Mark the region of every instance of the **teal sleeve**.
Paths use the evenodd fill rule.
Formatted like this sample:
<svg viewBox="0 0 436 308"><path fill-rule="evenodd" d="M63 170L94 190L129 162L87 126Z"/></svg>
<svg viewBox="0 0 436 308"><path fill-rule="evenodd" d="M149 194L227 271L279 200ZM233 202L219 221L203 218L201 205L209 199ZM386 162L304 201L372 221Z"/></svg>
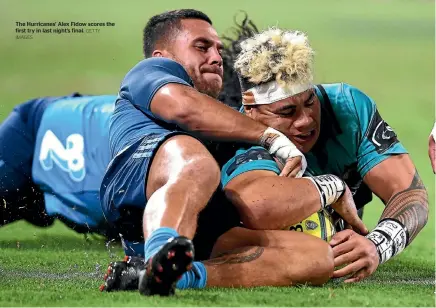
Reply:
<svg viewBox="0 0 436 308"><path fill-rule="evenodd" d="M398 154L403 154L408 152L400 142L392 128L382 119L373 100L365 94L356 88L349 85L344 84L343 92L347 99L353 101L354 111L359 123L360 132L358 132L357 149L358 170L362 178L375 166L391 156Z"/></svg>
<svg viewBox="0 0 436 308"><path fill-rule="evenodd" d="M242 173L254 170L267 170L275 172L276 174L280 174L280 170L272 156L268 152L267 150L259 146L255 146L248 149L242 149L238 150L234 156L222 167L221 174L221 185L223 189L229 182L231 180Z"/></svg>

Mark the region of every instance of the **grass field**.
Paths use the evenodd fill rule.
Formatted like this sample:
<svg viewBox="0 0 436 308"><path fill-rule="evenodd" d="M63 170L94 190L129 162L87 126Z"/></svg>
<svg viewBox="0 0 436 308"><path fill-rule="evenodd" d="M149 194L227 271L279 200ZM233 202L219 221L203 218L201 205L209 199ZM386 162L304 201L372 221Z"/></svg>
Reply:
<svg viewBox="0 0 436 308"><path fill-rule="evenodd" d="M172 298L143 298L137 292L105 294L98 292L102 274L110 260L121 258L121 247L106 247L103 240L96 238L85 238L69 230L60 223L49 229L38 229L21 222L4 227L0 232L0 306L274 306L435 306L435 250L434 179L427 156L427 138L434 122L434 17L435 7L432 1L399 1L351 0L263 1L197 1L187 0L182 3L174 1L87 1L61 2L52 0L34 1L1 0L0 5L0 88L1 94L0 119L4 118L16 104L37 96L62 95L76 91L97 94L116 93L123 75L141 58L141 31L148 17L164 10L185 7L197 8L209 14L220 34L233 23L233 14L238 10L245 10L261 29L273 25L304 30L309 36L316 51L316 78L318 82L335 82L342 81L355 85L370 95L377 102L381 115L395 130L410 153L429 192L430 216L428 224L411 246L399 256L379 268L374 276L359 284L345 285L339 282L331 282L323 288L302 287L298 288L263 288L243 290L214 289L201 291L185 291ZM102 27L100 33L78 34L35 34L32 40L15 39L16 21L114 22L115 27ZM371 229L382 211L382 205L378 200L366 206L365 221Z"/></svg>

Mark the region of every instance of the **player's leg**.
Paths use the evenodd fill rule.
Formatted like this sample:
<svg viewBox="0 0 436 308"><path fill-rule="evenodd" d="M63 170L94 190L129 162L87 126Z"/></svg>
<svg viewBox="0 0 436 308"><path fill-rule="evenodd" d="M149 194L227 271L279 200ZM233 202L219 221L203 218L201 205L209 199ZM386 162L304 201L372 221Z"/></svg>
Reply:
<svg viewBox="0 0 436 308"><path fill-rule="evenodd" d="M214 248L212 259L204 261L208 275L207 287L243 287L266 286L283 286L301 284L321 285L330 279L334 269L333 252L327 243L316 237L298 232L286 231L267 231L251 230L243 228L234 228L219 238Z"/></svg>
<svg viewBox="0 0 436 308"><path fill-rule="evenodd" d="M0 221L0 226L2 226L23 219L31 223L36 226L45 227L53 224L54 218L47 214L45 207L44 197L42 192L32 181L11 168L7 163L3 163L0 167L0 215L2 218Z"/></svg>
<svg viewBox="0 0 436 308"><path fill-rule="evenodd" d="M321 285L330 279L334 269L334 265L332 249L327 243L316 237L298 232L286 231L268 231L250 230L243 228L234 228L219 238L214 248L212 259L203 261L207 272L207 282L206 287L243 287L266 286L285 286L301 284ZM112 291L117 290L137 290L139 277L144 274L143 270L149 266L142 258L134 257L127 257L124 261L115 262L110 265L108 273L105 277L105 283L100 290ZM177 282L177 288L183 289L196 287L186 280L182 279Z"/></svg>
<svg viewBox="0 0 436 308"><path fill-rule="evenodd" d="M0 126L0 197L1 205L0 214L3 219L0 222L0 226L17 220L24 219L38 226L47 226L53 223L53 218L46 214L43 194L32 181L31 176L33 155L35 143L35 134L32 123L30 123L34 116L31 111L33 106L40 103L40 99L35 99L15 107L9 116L4 120Z"/></svg>
<svg viewBox="0 0 436 308"><path fill-rule="evenodd" d="M148 294L168 294L172 292L174 282L191 266L194 255L193 246L191 240L195 233L199 213L206 205L219 184L220 170L214 159L203 144L194 138L180 132L166 132L147 135L117 155L110 164L102 184L101 198L105 215L122 235L127 255L141 255L158 268L148 273L151 281L144 281ZM200 274L198 279L200 286L205 284L205 270L203 264L195 263L193 265ZM166 265L171 257L171 264L176 263L177 270L171 270L167 276ZM145 240L145 245L139 244ZM159 272L161 266L164 271ZM175 239L168 243L171 238Z"/></svg>
<svg viewBox="0 0 436 308"><path fill-rule="evenodd" d="M181 275L190 270L193 265L195 272L188 273L181 279L188 284L200 287L205 286L206 278L206 271L203 264L196 262L192 263L194 256L194 249L191 241L195 235L199 213L203 210L217 188L220 180L220 171L217 163L203 144L191 136L179 135L170 138L161 145L153 159L147 180L146 191L148 199L143 218L143 227L145 242L145 259L149 261L148 271L140 282L140 292L145 295L154 294L160 294L164 295L173 293L175 283ZM167 243L170 238L174 238L171 242Z"/></svg>
<svg viewBox="0 0 436 308"><path fill-rule="evenodd" d="M152 161L146 184L147 205L144 212L144 237L148 238L151 233L161 227L168 227L176 230L178 234L193 239L196 230L198 214L206 205L219 184L220 178L219 166L203 144L189 135L177 135L164 142L159 148Z"/></svg>

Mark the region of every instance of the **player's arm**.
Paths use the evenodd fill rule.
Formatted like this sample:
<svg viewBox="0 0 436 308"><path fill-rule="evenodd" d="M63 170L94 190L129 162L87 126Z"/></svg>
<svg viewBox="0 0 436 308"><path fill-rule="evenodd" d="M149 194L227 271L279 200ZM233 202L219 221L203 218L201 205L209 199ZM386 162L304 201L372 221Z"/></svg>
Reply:
<svg viewBox="0 0 436 308"><path fill-rule="evenodd" d="M330 205L351 225L361 232L366 234L367 230L358 216L351 193L342 180L334 175L327 175L299 178L286 178L277 176L280 171L275 161L267 151L259 147L253 147L247 150L239 150L234 157L223 166L221 181L225 193L238 210L245 227L264 230L268 229L277 230L297 223L324 208Z"/></svg>
<svg viewBox="0 0 436 308"><path fill-rule="evenodd" d="M194 88L179 84L172 83L164 86L155 94L151 102L151 111L158 117L165 120L167 122L176 124L185 130L213 139L231 141L242 141L253 144L258 144L264 132L268 127L261 123L255 121L210 97L195 90Z"/></svg>
<svg viewBox="0 0 436 308"><path fill-rule="evenodd" d="M266 148L270 153L274 155L282 162L286 162L286 165L281 172L281 175L294 176L303 174L307 164L303 155L288 138L281 133L274 129L257 122L210 97L197 91L191 87L173 83L164 86L155 94L151 102L151 111L158 117L165 120L167 122L176 124L183 129L207 138L212 140L235 141L239 141L254 144L258 144ZM293 162L286 159L298 156L301 160L301 166L299 160Z"/></svg>
<svg viewBox="0 0 436 308"><path fill-rule="evenodd" d="M344 96L347 102L353 102L352 106L356 119L350 119L351 123L357 121L360 127L360 132L356 151L358 156L358 169L365 182L374 193L385 203L386 207L377 226L365 237L356 234L349 230L345 230L338 233L332 238L330 244L333 248L335 259L335 266L347 265L334 272L334 277L352 276L344 282L357 282L371 275L381 263L385 262L402 251L416 236L426 223L428 214L428 203L426 191L407 152L401 144L392 128L383 120L377 110L375 103L360 90L344 84Z"/></svg>
<svg viewBox="0 0 436 308"><path fill-rule="evenodd" d="M206 138L227 141L239 141L263 146L273 155L286 165L282 171L282 175L288 175L293 171L288 160L297 156L301 157L301 165L294 169L301 169L300 174L304 172L306 165L305 157L286 136L276 130L257 122L210 97L200 93L193 88L190 78L182 66L176 62L165 58L150 58L142 61L127 74L120 89L119 98L130 102L149 117L168 123L174 124L183 129Z"/></svg>
<svg viewBox="0 0 436 308"><path fill-rule="evenodd" d="M426 190L408 154L401 154L387 158L369 171L364 178L364 181L369 187L386 205L378 224L365 238L348 230L337 233L329 244L333 247L335 259L335 266L347 265L335 271L334 277L341 277L353 274L344 282L357 282L372 274L380 264L385 262L401 252L404 248L410 244L427 222L428 214L428 199Z"/></svg>
<svg viewBox="0 0 436 308"><path fill-rule="evenodd" d="M299 222L321 209L321 203L319 194L315 186L312 181L306 178L294 178L280 177L272 171L264 170L252 170L239 175L233 179L225 186L224 190L227 197L237 208L244 226L252 229L269 230L277 230Z"/></svg>
<svg viewBox="0 0 436 308"><path fill-rule="evenodd" d="M365 182L369 187L386 205L379 221L390 219L400 222L405 228L407 235L405 246L409 245L427 223L429 209L427 191L415 167L408 154L403 154L390 157L371 169L364 178Z"/></svg>
<svg viewBox="0 0 436 308"><path fill-rule="evenodd" d="M426 223L428 214L428 202L426 190L407 152L398 139L394 131L382 118L378 111L374 102L367 96L355 88L347 87L348 92L353 99L361 130L362 137L358 149L358 167L365 182L368 186L386 205L385 209L376 228L366 237L376 244L381 264L402 251L416 236Z"/></svg>
<svg viewBox="0 0 436 308"><path fill-rule="evenodd" d="M434 173L436 174L436 144L435 140L436 136L436 121L435 123L432 130L428 140L428 153L432 168Z"/></svg>

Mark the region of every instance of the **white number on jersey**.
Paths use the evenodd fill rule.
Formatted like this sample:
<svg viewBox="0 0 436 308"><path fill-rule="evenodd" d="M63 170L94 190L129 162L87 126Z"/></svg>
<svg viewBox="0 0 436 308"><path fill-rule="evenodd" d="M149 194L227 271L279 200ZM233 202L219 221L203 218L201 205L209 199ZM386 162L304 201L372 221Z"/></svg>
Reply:
<svg viewBox="0 0 436 308"><path fill-rule="evenodd" d="M43 169L47 171L53 169L53 162L64 171L69 173L72 180L77 181L82 181L84 178L86 173L85 166L85 161L83 153L84 151L84 139L82 135L78 134L72 134L67 137L66 142L66 148L51 130L47 130L42 140L39 158L40 163Z"/></svg>

